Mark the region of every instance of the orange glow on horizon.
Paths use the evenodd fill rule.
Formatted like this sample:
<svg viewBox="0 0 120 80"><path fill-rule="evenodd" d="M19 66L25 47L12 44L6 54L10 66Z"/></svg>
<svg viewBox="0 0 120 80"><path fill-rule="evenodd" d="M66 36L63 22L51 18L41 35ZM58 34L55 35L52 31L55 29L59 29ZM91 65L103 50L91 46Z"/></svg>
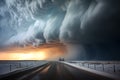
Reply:
<svg viewBox="0 0 120 80"><path fill-rule="evenodd" d="M45 53L41 52L37 53L33 53L35 54L31 53L4 53L0 54L0 60L45 60L46 58L46 57Z"/></svg>
<svg viewBox="0 0 120 80"><path fill-rule="evenodd" d="M62 56L65 56L66 50L64 46L56 46L58 47L53 47L47 48L43 47L45 48L36 47L32 47L18 48L11 48L6 50L0 51L0 60L46 60L57 59Z"/></svg>

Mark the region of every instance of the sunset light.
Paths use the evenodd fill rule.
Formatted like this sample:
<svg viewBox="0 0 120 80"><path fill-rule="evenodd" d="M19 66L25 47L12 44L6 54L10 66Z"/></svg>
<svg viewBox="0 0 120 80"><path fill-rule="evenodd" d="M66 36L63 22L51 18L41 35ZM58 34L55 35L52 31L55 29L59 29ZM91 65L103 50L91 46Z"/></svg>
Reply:
<svg viewBox="0 0 120 80"><path fill-rule="evenodd" d="M0 54L0 60L50 60L57 59L62 56L65 56L66 54L66 50L64 46L58 46L58 44L56 48L56 46L54 47L55 46L48 48L48 44L46 48L46 46L41 48L42 47L29 47L19 48L21 47L15 48L9 48L5 50L1 51L0 52L1 56Z"/></svg>
<svg viewBox="0 0 120 80"><path fill-rule="evenodd" d="M42 60L46 59L46 56L44 52L39 52L35 53L36 52L32 53L14 53L10 55L12 58L12 59L25 60Z"/></svg>
<svg viewBox="0 0 120 80"><path fill-rule="evenodd" d="M45 53L44 52L40 52L34 53L36 52L32 53L13 53L5 54L7 53L2 53L0 57L0 60L45 60L47 57Z"/></svg>

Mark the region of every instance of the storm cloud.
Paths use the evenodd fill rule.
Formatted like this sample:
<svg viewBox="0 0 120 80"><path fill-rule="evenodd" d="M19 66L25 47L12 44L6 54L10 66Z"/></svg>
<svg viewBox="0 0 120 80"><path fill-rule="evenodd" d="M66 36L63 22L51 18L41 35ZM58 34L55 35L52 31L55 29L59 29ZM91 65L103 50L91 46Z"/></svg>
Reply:
<svg viewBox="0 0 120 80"><path fill-rule="evenodd" d="M112 55L116 50L114 47L113 51L109 51L112 47L113 46L117 47L117 51L120 47L119 43L120 41L120 27L119 29L120 23L120 8L119 10L120 4L119 6L120 2L119 0L1 0L0 3L0 45L3 46L8 46L12 45L21 46L25 46L29 45L36 46L41 46L41 44L58 42L63 43L67 45L69 50L71 49L74 53L82 55L82 59L87 59L85 58L94 59L97 55L101 56L105 54L105 56L109 56L106 54L110 54ZM90 57L91 53L95 57ZM72 44L74 48L70 49ZM102 50L104 49L102 47L106 48L106 50ZM83 58L88 55L89 57ZM115 55L119 55L117 52ZM80 45L77 47L75 46ZM80 49L81 51L78 50Z"/></svg>

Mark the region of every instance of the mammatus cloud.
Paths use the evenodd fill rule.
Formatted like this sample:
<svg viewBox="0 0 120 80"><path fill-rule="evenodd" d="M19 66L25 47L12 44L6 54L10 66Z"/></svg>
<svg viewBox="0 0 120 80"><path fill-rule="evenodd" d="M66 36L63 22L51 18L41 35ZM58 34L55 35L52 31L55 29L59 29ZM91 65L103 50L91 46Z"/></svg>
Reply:
<svg viewBox="0 0 120 80"><path fill-rule="evenodd" d="M102 48L99 46L103 46L108 44L115 45L119 43L120 39L120 27L119 29L120 22L119 24L120 16L120 12L119 5L120 1L118 0L68 0L1 0L0 5L0 45L12 45L23 46L32 45L37 47L38 46L45 43L50 43L59 42L67 44L67 46L73 44L80 44L80 48L77 50L81 49L85 55L86 55L91 52L96 53L92 55L96 55L100 49ZM95 46L99 47L96 49L93 47ZM90 49L94 49L98 51L93 51Z"/></svg>

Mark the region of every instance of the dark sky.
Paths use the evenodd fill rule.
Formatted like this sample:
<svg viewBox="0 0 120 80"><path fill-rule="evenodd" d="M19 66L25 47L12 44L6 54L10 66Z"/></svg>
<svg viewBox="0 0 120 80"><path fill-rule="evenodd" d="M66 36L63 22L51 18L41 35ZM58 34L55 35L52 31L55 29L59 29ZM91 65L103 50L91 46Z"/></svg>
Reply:
<svg viewBox="0 0 120 80"><path fill-rule="evenodd" d="M0 0L0 48L13 45L21 46L22 45L27 46L28 44L38 47L36 46L41 46L41 44L48 43L60 42L65 44L72 55L76 55L78 56L73 59L77 59L104 60L120 60L119 55L120 57L120 0Z"/></svg>

